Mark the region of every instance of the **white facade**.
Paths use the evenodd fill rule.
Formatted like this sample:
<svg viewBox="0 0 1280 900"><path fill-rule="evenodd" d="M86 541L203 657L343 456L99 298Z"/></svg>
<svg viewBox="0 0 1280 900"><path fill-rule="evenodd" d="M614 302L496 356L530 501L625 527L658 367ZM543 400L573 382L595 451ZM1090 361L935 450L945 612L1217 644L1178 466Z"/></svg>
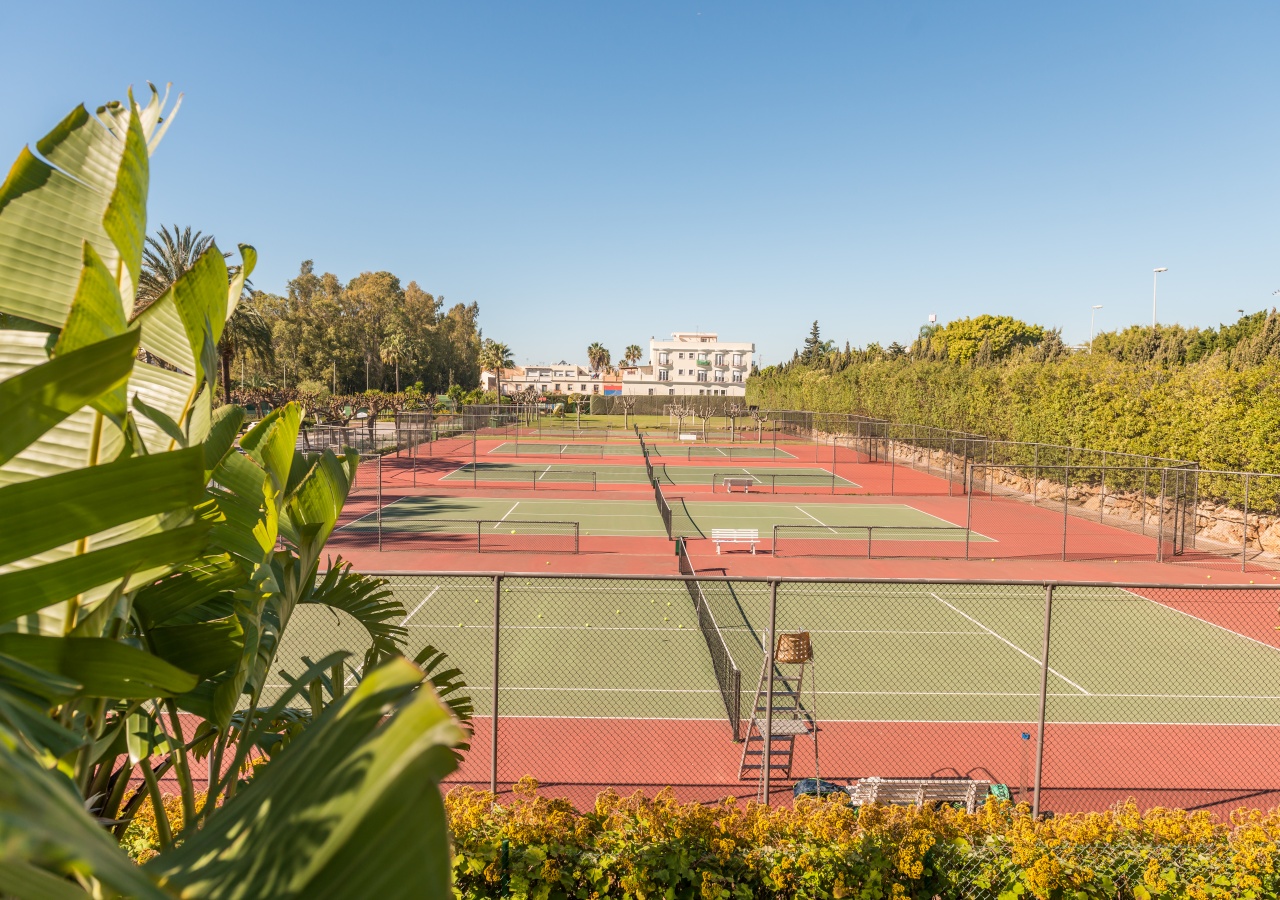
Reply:
<svg viewBox="0 0 1280 900"><path fill-rule="evenodd" d="M627 395L678 396L714 396L745 397L745 383L754 361L755 343L720 341L717 333L695 332L676 332L670 340L651 340L648 365L622 368L622 394Z"/></svg>
<svg viewBox="0 0 1280 900"><path fill-rule="evenodd" d="M582 366L561 361L555 364L542 364L502 369L502 392L504 396L510 396L532 386L544 394L603 394L604 377ZM480 377L481 390L494 390L496 379L492 371L484 370Z"/></svg>

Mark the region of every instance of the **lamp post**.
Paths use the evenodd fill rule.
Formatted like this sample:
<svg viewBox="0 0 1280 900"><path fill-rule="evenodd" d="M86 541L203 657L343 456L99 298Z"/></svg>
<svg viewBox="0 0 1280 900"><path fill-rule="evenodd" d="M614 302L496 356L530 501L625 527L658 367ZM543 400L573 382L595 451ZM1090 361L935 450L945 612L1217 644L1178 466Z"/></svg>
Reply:
<svg viewBox="0 0 1280 900"><path fill-rule="evenodd" d="M1156 307L1157 285L1158 274L1169 271L1167 267L1161 267L1153 269L1153 329L1157 323Z"/></svg>
<svg viewBox="0 0 1280 900"><path fill-rule="evenodd" d="M1090 334L1089 353L1092 354L1092 347L1094 340L1094 323L1096 311L1102 308L1102 305L1093 305L1091 308L1091 319Z"/></svg>

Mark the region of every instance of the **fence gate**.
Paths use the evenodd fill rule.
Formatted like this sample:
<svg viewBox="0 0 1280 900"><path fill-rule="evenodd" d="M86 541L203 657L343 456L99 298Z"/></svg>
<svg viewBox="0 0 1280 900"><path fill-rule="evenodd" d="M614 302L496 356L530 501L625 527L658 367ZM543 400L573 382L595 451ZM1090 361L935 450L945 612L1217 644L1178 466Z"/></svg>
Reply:
<svg viewBox="0 0 1280 900"><path fill-rule="evenodd" d="M1178 556L1195 547L1196 511L1198 480L1198 471L1190 468L1176 468L1169 470L1168 500L1172 517L1172 533L1173 555Z"/></svg>

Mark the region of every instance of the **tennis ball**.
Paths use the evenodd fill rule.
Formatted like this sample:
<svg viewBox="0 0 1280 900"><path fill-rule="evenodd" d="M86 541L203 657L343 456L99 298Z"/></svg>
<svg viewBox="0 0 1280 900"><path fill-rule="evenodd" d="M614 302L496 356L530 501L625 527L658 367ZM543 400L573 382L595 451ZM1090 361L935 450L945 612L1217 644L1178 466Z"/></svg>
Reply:
<svg viewBox="0 0 1280 900"><path fill-rule="evenodd" d="M678 628L682 629L683 628L683 624L678 625Z"/></svg>
<svg viewBox="0 0 1280 900"><path fill-rule="evenodd" d="M670 620L669 619L668 617L663 617L663 621L665 622Z"/></svg>
<svg viewBox="0 0 1280 900"><path fill-rule="evenodd" d="M616 614L620 614L620 610L616 610L615 613Z"/></svg>
<svg viewBox="0 0 1280 900"><path fill-rule="evenodd" d="M538 614L537 617L538 618L540 619L544 617L543 616L542 614Z"/></svg>
<svg viewBox="0 0 1280 900"><path fill-rule="evenodd" d="M513 530L509 533L513 534L516 534L516 530Z"/></svg>
<svg viewBox="0 0 1280 900"><path fill-rule="evenodd" d="M458 627L462 628L463 626L464 628L464 624L460 622Z"/></svg>

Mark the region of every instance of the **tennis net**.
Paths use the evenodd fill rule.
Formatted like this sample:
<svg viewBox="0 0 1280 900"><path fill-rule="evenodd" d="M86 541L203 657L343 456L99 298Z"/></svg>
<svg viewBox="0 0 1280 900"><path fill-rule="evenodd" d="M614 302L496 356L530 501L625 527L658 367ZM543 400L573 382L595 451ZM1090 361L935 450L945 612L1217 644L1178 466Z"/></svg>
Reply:
<svg viewBox="0 0 1280 900"><path fill-rule="evenodd" d="M673 539L672 508L666 500L657 481L651 480L656 502L664 524L665 529L669 539Z"/></svg>
<svg viewBox="0 0 1280 900"><path fill-rule="evenodd" d="M685 584L696 609L699 625L710 652L713 668L725 706L734 741L739 739L740 719L741 673L733 659L723 635L716 622L706 597L698 580L694 577L696 573L682 542L679 551L679 565L681 574L686 576Z"/></svg>

